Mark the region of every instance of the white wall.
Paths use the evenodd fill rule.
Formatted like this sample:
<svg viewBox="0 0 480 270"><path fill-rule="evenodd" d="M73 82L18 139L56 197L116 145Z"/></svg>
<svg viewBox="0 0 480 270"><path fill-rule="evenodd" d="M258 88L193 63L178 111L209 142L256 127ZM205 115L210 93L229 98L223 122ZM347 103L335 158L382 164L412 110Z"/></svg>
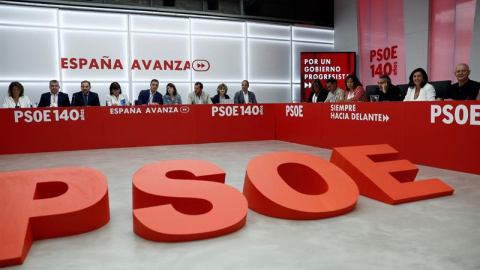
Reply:
<svg viewBox="0 0 480 270"><path fill-rule="evenodd" d="M357 74L360 78L361 73L358 42L357 15L357 9L356 0L338 0L334 2L334 28L335 32L334 45L334 51L343 52L357 52L356 62L356 66Z"/></svg>
<svg viewBox="0 0 480 270"><path fill-rule="evenodd" d="M41 94L48 91L48 83L52 78L60 81L62 91L71 94L80 90L80 81L89 79L93 91L99 93L101 104L105 104L110 82L117 81L122 85L122 91L132 99L136 98L140 90L147 89L152 78L160 80L159 90L163 95L166 83L173 82L184 101L192 90L194 82L201 81L205 86L204 90L213 96L219 83L227 84L230 96L241 89L241 81L248 78L251 89L261 103L288 102L299 100L300 72L299 68L300 52L312 52L333 51L333 30L285 25L195 18L159 16L139 14L107 13L83 10L67 10L59 8L34 7L0 4L0 100L5 99L10 81L20 81L25 87L25 92L32 102L38 102ZM123 67L80 68L62 62L66 59L85 58L91 64L93 59L99 63L108 59L112 64L119 60ZM156 60L181 61L183 68L187 61L192 66L183 70L152 69ZM140 68L131 68L135 60L142 64ZM152 62L150 67L146 68L141 61ZM199 63L204 63L207 70L201 70Z"/></svg>
<svg viewBox="0 0 480 270"><path fill-rule="evenodd" d="M406 77L404 82L394 82L397 84L408 83L408 78L411 72L416 68L421 67L428 71L428 44L429 34L428 30L429 26L429 0L404 0L404 17L405 33Z"/></svg>

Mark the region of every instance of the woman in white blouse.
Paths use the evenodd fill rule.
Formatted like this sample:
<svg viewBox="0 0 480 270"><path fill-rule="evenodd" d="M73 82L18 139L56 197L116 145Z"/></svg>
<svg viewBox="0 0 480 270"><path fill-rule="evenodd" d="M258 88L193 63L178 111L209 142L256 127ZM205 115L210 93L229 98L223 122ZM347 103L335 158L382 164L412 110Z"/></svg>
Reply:
<svg viewBox="0 0 480 270"><path fill-rule="evenodd" d="M106 100L107 106L121 106L128 105L129 103L128 98L129 97L123 94L122 93L121 88L118 82L112 82L110 86L110 93L109 97L108 95Z"/></svg>
<svg viewBox="0 0 480 270"><path fill-rule="evenodd" d="M18 82L12 82L9 86L8 91L8 95L4 100L3 104L3 108L29 108L31 107L31 103L29 99L25 94L24 96L24 88L22 84Z"/></svg>
<svg viewBox="0 0 480 270"><path fill-rule="evenodd" d="M410 74L409 79L409 87L406 95L404 101L435 101L436 92L435 91L434 86L428 83L428 76L426 72L423 68L417 68Z"/></svg>

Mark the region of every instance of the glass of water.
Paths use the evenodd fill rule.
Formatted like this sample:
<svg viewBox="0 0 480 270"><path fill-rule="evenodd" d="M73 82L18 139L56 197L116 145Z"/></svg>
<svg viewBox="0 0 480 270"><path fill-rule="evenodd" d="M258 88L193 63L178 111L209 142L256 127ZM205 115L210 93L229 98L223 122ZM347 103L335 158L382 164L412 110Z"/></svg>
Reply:
<svg viewBox="0 0 480 270"><path fill-rule="evenodd" d="M370 95L370 101L373 102L378 102L379 100L379 95Z"/></svg>

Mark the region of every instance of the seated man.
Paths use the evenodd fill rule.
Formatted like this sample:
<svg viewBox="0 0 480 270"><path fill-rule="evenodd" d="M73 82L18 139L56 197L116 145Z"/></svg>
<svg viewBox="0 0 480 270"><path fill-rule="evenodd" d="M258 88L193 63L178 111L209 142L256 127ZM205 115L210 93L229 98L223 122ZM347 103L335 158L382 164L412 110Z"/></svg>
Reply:
<svg viewBox="0 0 480 270"><path fill-rule="evenodd" d="M385 74L383 74L379 76L378 82L378 86L375 90L374 94L379 96L379 101L403 101L403 100L400 89L391 83L391 80L389 76Z"/></svg>
<svg viewBox="0 0 480 270"><path fill-rule="evenodd" d="M90 82L88 81L82 81L81 84L81 91L77 92L73 94L72 99L71 105L74 106L100 106L100 102L99 99L98 94L90 91L91 87Z"/></svg>
<svg viewBox="0 0 480 270"><path fill-rule="evenodd" d="M249 83L247 80L243 80L245 81L242 81L242 90L239 91L235 93L234 99L234 103L239 104L246 104L251 103L256 104L257 102L256 98L254 93L248 90L249 88Z"/></svg>
<svg viewBox="0 0 480 270"><path fill-rule="evenodd" d="M457 65L455 69L454 74L458 81L457 83L451 85L450 89L447 92L447 98L444 100L476 100L478 95L479 95L480 83L469 79L470 71L469 67L466 63L462 63Z"/></svg>
<svg viewBox="0 0 480 270"><path fill-rule="evenodd" d="M59 91L60 88L59 83L57 80L51 80L49 84L50 92L44 93L41 95L40 102L39 101L38 107L69 107L70 103L68 94L60 92Z"/></svg>
<svg viewBox="0 0 480 270"><path fill-rule="evenodd" d="M191 92L188 96L187 104L212 104L212 101L208 93L204 92L203 89L203 84L200 82L196 82L194 86L194 92Z"/></svg>
<svg viewBox="0 0 480 270"><path fill-rule="evenodd" d="M326 80L326 85L329 92L324 102L339 102L344 101L345 97L345 91L338 87L337 80L333 78L330 78Z"/></svg>
<svg viewBox="0 0 480 270"><path fill-rule="evenodd" d="M138 98L138 104L136 105L158 105L163 104L163 98L161 94L157 91L159 86L159 81L156 79L152 79L150 85L150 89L140 91Z"/></svg>

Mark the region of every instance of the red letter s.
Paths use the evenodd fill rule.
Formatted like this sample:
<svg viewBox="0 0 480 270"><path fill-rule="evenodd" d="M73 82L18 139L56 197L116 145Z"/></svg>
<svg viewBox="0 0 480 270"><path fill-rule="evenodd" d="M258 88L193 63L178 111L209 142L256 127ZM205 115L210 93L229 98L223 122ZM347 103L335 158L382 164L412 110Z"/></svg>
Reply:
<svg viewBox="0 0 480 270"><path fill-rule="evenodd" d="M154 241L169 242L189 241L215 237L228 234L237 231L245 225L248 206L246 199L239 191L234 188L224 184L225 178L225 172L218 167L208 162L193 160L180 160L178 161L168 161L153 163L140 168L133 176L133 227L136 234L146 239Z"/></svg>

